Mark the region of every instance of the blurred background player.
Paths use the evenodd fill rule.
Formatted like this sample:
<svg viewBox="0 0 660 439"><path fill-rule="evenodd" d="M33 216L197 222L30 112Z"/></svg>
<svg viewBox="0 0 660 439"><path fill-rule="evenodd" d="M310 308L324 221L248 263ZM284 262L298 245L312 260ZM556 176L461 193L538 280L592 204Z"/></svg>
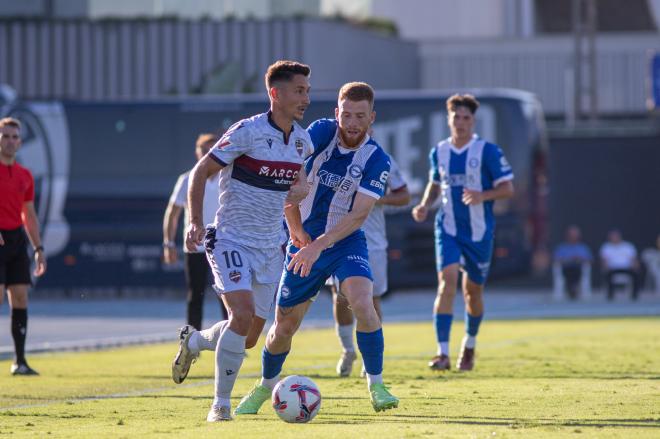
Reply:
<svg viewBox="0 0 660 439"><path fill-rule="evenodd" d="M406 184L397 164L390 155L391 166L386 188L386 194L377 200L369 215L361 227L366 237L368 250L369 262L373 278L373 301L376 312L382 323L381 297L388 291L387 271L388 267L387 249L388 245L386 232L385 213L385 206L406 206L410 201L411 197ZM354 328L353 315L346 297L341 293L337 280L332 276L330 285L333 295L333 309L336 331L342 347L342 353L336 368L337 374L343 377L350 376L353 364L357 357L353 340Z"/></svg>
<svg viewBox="0 0 660 439"><path fill-rule="evenodd" d="M34 180L31 172L16 162L16 155L21 145L21 123L15 118L2 118L0 122L0 305L6 288L11 312L11 330L15 351L15 361L10 368L12 375L39 375L28 364L25 357L25 348L27 329L27 321L28 289L31 284L30 269L30 259L28 255L26 233L34 251L35 268L33 274L38 277L46 272L46 259L40 236L38 219L34 205Z"/></svg>
<svg viewBox="0 0 660 439"><path fill-rule="evenodd" d="M554 255L553 276L556 290L555 294L556 298L562 297L566 292L570 300L574 300L578 298L578 290L584 296L588 296L588 292L590 288L591 264L593 259L591 251L587 245L581 239L581 232L578 226L572 225L566 230L565 241L559 244L555 250Z"/></svg>
<svg viewBox="0 0 660 439"><path fill-rule="evenodd" d="M422 223L427 217L429 209L440 196L441 206L436 217L435 235L436 241L436 266L438 274L438 292L434 305L434 316L438 350L437 355L428 363L431 370L450 370L449 339L453 313L453 306L459 274L459 263L463 266L463 292L466 308L466 331L457 365L458 370L472 370L474 366L474 357L477 333L484 314L483 291L491 261L495 225L493 211L493 200L511 198L514 192L512 169L498 146L483 140L474 134L475 114L480 104L472 95L453 95L446 102L451 137L438 143L430 152L430 178L421 201L412 211L413 219Z"/></svg>
<svg viewBox="0 0 660 439"><path fill-rule="evenodd" d="M278 293L275 320L268 333L262 357L262 378L241 401L236 409L235 414L255 414L266 400L270 399L272 390L279 380L282 367L291 348L291 342L314 298L329 277L335 275L357 319L357 342L364 361L372 406L376 412L397 407L399 400L382 383L384 340L381 324L373 304L373 288L366 239L360 228L377 200L384 195L390 167L390 158L376 142L369 137L368 130L375 118L373 89L366 83L347 83L340 89L335 114L336 119L321 119L311 124L308 131L314 143L314 154L304 163L311 185L310 193L299 206L288 206L285 211L290 237L285 267Z"/></svg>
<svg viewBox="0 0 660 439"><path fill-rule="evenodd" d="M190 222L187 207L188 182L190 170L179 176L172 193L163 220L163 238L164 262L169 265L176 263L178 258L175 235L178 227L181 212L184 211L184 237L183 241L184 263L184 270L187 288L187 323L196 329L201 331L203 315L204 295L206 288L209 284L209 264L202 244L193 251L189 251L185 244L185 235ZM218 174L215 174L206 180L203 203L203 223L207 225L213 222L218 206L219 191ZM218 139L216 135L211 133L203 133L198 136L195 147L195 154L197 161L204 157L215 144ZM218 296L223 320L227 319L227 313L221 298Z"/></svg>
<svg viewBox="0 0 660 439"><path fill-rule="evenodd" d="M230 317L203 331L196 331L189 325L180 330L180 347L172 365L172 379L178 383L184 381L192 362L202 350L216 350L215 396L206 421L213 422L231 420L231 392L243 361L246 349L255 345L270 312L282 271L284 256L281 249L282 221L285 203L296 206L308 192L305 173L301 167L304 159L313 152L312 142L306 131L298 125L309 104L309 66L292 61L279 61L268 67L265 77L270 103L270 111L240 121L231 126L209 153L200 160L191 172L189 192L190 225L187 233L186 244L191 251L201 244L203 239L214 277L216 291L221 294ZM213 226L205 230L202 218L206 179L219 172L219 206ZM303 184L294 185L298 178Z"/></svg>
<svg viewBox="0 0 660 439"><path fill-rule="evenodd" d="M621 233L617 230L611 230L608 234L608 240L601 246L600 251L601 266L606 278L607 288L607 299L613 301L616 287L622 283L621 279L629 278L631 286L631 299L636 300L638 296L640 286L639 271L639 262L637 258L637 251L635 247L632 243L623 240Z"/></svg>

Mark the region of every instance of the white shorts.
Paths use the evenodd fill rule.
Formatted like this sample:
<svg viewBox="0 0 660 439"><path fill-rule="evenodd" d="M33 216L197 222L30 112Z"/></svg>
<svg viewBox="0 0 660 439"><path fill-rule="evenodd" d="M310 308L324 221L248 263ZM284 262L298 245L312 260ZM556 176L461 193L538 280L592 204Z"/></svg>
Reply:
<svg viewBox="0 0 660 439"><path fill-rule="evenodd" d="M387 250L376 250L372 251L369 251L369 263L373 280L373 297L381 297L388 289L387 269ZM326 286L334 286L339 292L339 280L334 276L330 276L326 282Z"/></svg>
<svg viewBox="0 0 660 439"><path fill-rule="evenodd" d="M369 251L369 262L373 279L373 294L376 298L381 296L388 290L388 278L387 273L388 265L387 250L376 250L372 251Z"/></svg>
<svg viewBox="0 0 660 439"><path fill-rule="evenodd" d="M218 294L229 294L234 291L243 290L248 290L253 292L255 304L255 315L264 319L268 318L272 309L284 263L284 256L281 248L270 248L262 249L245 246L230 240L216 239L208 234L205 244L207 258L211 267L214 279L213 287Z"/></svg>

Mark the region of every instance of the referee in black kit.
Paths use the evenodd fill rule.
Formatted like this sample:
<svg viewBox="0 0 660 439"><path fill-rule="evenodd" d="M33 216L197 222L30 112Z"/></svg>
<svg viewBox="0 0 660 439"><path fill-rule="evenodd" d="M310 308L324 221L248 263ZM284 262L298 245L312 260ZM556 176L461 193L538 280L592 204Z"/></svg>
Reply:
<svg viewBox="0 0 660 439"><path fill-rule="evenodd" d="M38 219L34 205L34 180L30 171L16 163L16 155L21 145L20 129L22 124L16 119L7 117L0 120L0 305L6 288L11 312L11 330L15 348L15 360L10 369L12 375L39 375L28 364L25 357L25 345L27 329L27 316L28 290L31 284L30 269L30 259L28 255L28 237L33 247L35 262L34 276L42 276L46 270L46 260L40 236Z"/></svg>

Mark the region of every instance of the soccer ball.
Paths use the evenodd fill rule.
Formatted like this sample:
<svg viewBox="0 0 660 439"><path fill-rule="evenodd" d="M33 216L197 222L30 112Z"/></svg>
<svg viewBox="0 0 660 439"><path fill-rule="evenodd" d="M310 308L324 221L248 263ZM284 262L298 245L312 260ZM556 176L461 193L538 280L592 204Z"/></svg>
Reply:
<svg viewBox="0 0 660 439"><path fill-rule="evenodd" d="M317 414L321 405L321 395L319 390L315 383L309 378L302 376L293 375L285 378L278 382L273 391L272 396L272 404L275 411L280 418L286 422L293 423L305 423L311 421Z"/></svg>

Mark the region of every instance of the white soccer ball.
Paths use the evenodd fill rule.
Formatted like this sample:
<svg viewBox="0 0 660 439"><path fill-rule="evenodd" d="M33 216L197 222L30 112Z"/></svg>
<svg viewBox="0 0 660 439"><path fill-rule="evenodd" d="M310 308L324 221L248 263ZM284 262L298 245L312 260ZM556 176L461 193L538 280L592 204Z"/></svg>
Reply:
<svg viewBox="0 0 660 439"><path fill-rule="evenodd" d="M309 378L302 376L293 375L285 378L278 382L273 391L272 396L272 404L275 411L280 418L286 422L293 423L305 423L311 421L317 414L321 405L321 395L319 390L315 383Z"/></svg>

